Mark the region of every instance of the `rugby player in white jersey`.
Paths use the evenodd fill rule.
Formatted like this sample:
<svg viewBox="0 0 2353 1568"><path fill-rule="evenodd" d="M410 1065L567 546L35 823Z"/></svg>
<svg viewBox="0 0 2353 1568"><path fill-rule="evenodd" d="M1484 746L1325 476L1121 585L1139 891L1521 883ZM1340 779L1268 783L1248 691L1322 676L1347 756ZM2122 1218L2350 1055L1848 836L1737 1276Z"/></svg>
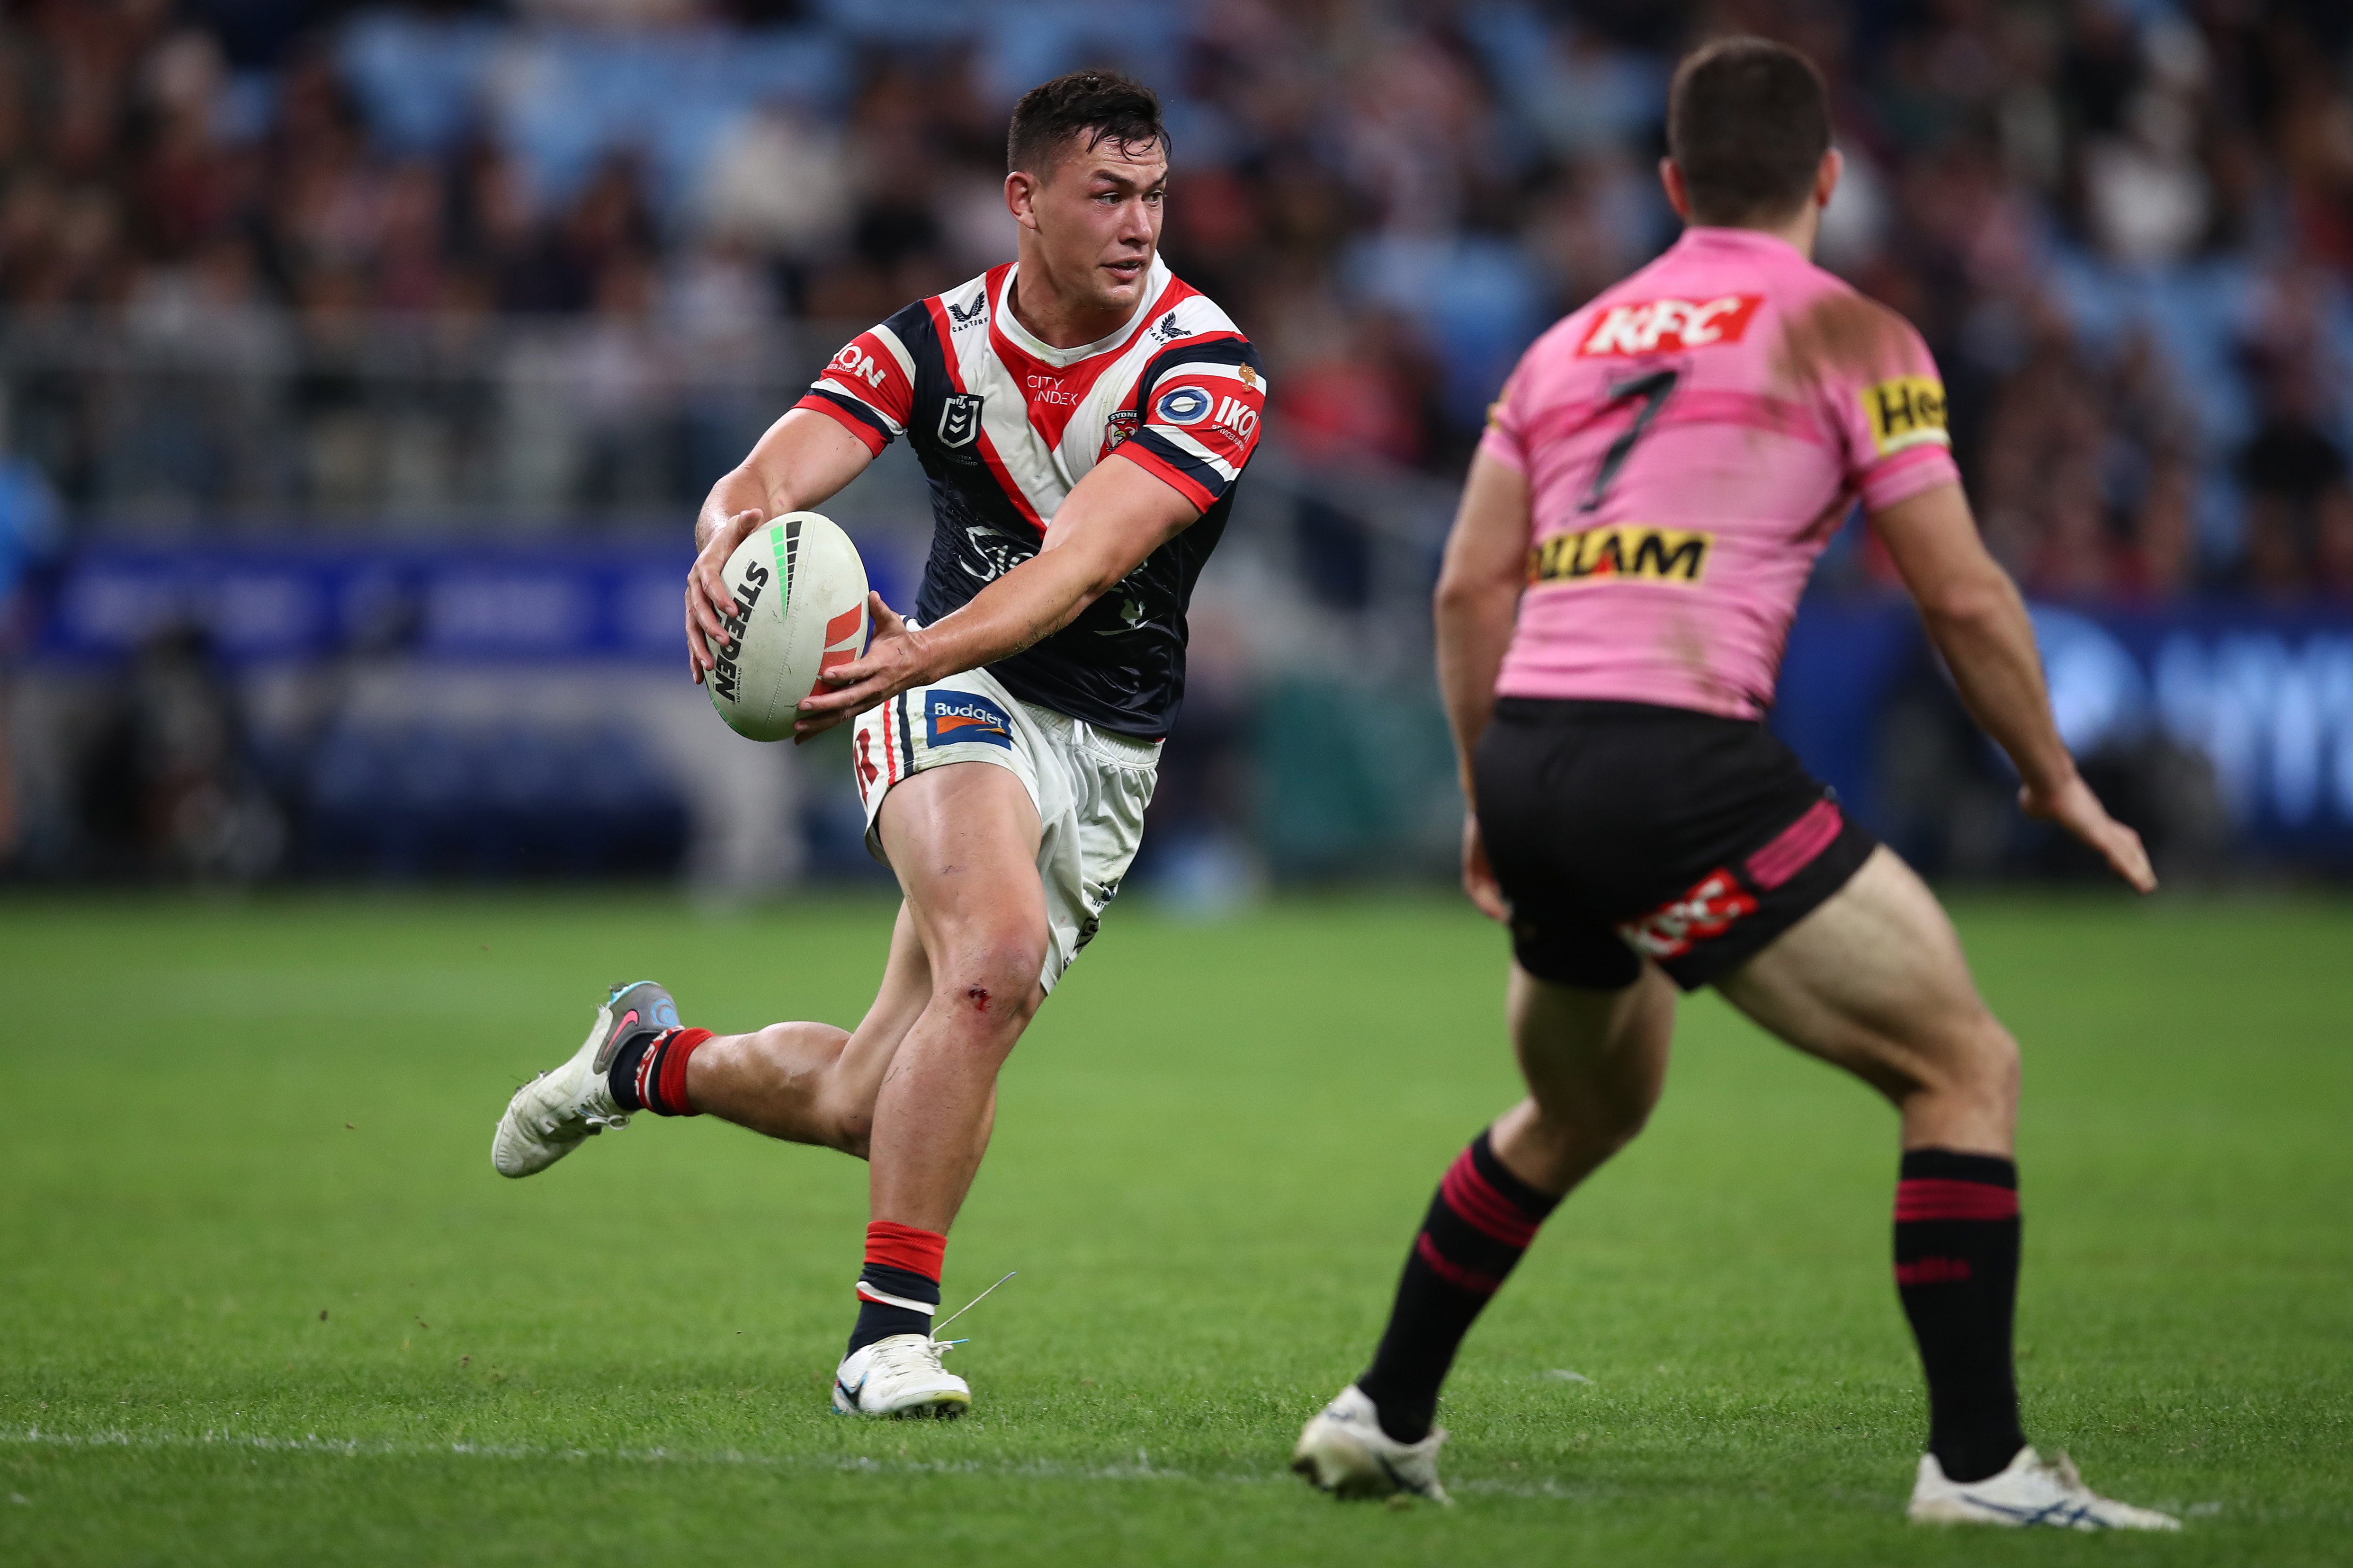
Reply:
<svg viewBox="0 0 2353 1568"><path fill-rule="evenodd" d="M1973 713L2018 765L2023 806L2079 836L2140 891L2155 884L2138 837L2109 816L2078 774L2052 723L2030 625L2014 585L1981 545L1948 450L1937 370L1910 324L1810 264L1820 217L1841 173L1821 79L1802 55L1757 39L1730 39L1687 58L1671 88L1665 187L1688 226L1678 245L1538 339L1506 385L1471 471L1436 595L1440 669L1473 812L1465 832L1465 884L1476 904L1511 927L1510 1029L1529 1094L1479 1136L1449 1170L1416 1239L1373 1365L1306 1426L1294 1468L1336 1492L1440 1496L1434 1405L1458 1344L1559 1200L1640 1131L1662 1089L1678 990L1707 984L1788 1044L1859 1075L1901 1112L1894 1273L1926 1373L1930 1426L1909 1510L1921 1521L2161 1530L2174 1520L2092 1494L2062 1457L2047 1462L2022 1436L2010 1352L2021 1225L2012 1145L2020 1065L2015 1043L1977 995L1953 931L1929 889L1842 811L1763 724L1797 598L1817 553L1859 499Z"/></svg>
<svg viewBox="0 0 2353 1568"><path fill-rule="evenodd" d="M697 679L725 679L731 600L721 570L738 543L767 518L822 505L897 437L911 441L929 478L936 531L913 616L904 620L874 596L875 636L864 657L828 672L835 689L803 702L799 737L855 719L853 758L872 851L892 868L904 893L875 1003L854 1029L799 1021L732 1036L685 1027L670 994L650 981L613 988L576 1055L517 1092L496 1130L493 1162L508 1176L531 1175L632 1114L712 1114L779 1139L833 1147L870 1161L871 1211L856 1323L832 1391L836 1408L862 1415L957 1415L971 1398L931 1335L946 1238L991 1135L997 1073L1046 994L1091 937L1136 851L1162 741L1182 701L1187 603L1256 442L1266 388L1256 353L1218 306L1172 276L1157 255L1169 147L1155 96L1117 73L1087 71L1050 81L1024 96L1010 122L1006 201L1017 228L1018 261L909 307L849 343L703 504L685 598L687 640Z"/></svg>

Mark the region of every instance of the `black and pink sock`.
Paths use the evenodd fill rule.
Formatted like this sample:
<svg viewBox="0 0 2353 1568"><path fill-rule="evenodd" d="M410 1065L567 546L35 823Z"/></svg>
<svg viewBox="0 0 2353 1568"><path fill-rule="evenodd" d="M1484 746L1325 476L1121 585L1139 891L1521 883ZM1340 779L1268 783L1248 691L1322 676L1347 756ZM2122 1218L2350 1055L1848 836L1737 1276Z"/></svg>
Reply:
<svg viewBox="0 0 2353 1568"><path fill-rule="evenodd" d="M1560 1200L1527 1185L1502 1165L1484 1131L1449 1167L1407 1261L1389 1321L1372 1366L1356 1383L1376 1405L1383 1432L1398 1442L1418 1442L1430 1430L1440 1387L1464 1335L1533 1240L1537 1228Z"/></svg>
<svg viewBox="0 0 2353 1568"><path fill-rule="evenodd" d="M939 1302L946 1236L888 1221L873 1221L868 1226L864 1264L857 1286L860 1310L845 1353L852 1353L875 1341L899 1334L928 1333Z"/></svg>
<svg viewBox="0 0 2353 1568"><path fill-rule="evenodd" d="M1918 1345L1927 1383L1930 1416L1929 1447L1949 1479L1972 1482L1997 1474L2024 1447L2012 1361L2012 1331L2021 1247L2021 1225L2015 1162L1998 1156L1924 1148L1903 1154L1895 1205L1894 1271L1902 1303Z"/></svg>
<svg viewBox="0 0 2353 1568"><path fill-rule="evenodd" d="M711 1031L699 1028L678 1028L637 1036L619 1049L607 1071L608 1087L618 1108L625 1112L647 1111L659 1116L688 1116L700 1114L690 1106L687 1091L687 1067L695 1049L712 1037Z"/></svg>

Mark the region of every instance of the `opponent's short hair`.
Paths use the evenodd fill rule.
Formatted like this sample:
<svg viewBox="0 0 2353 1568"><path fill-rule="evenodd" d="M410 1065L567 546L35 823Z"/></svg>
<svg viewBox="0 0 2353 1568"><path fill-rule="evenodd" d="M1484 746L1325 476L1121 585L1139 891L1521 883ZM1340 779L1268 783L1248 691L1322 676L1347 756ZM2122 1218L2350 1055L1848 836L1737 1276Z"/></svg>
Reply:
<svg viewBox="0 0 2353 1568"><path fill-rule="evenodd" d="M1682 174L1694 223L1711 226L1737 226L1786 217L1806 203L1820 160L1832 143L1829 96L1821 73L1805 55L1785 45L1751 36L1712 41L1681 61L1670 89L1667 130L1669 151Z"/></svg>
<svg viewBox="0 0 2353 1568"><path fill-rule="evenodd" d="M1033 88L1018 100L1008 133L1008 172L1025 171L1045 180L1071 152L1073 138L1083 136L1085 152L1107 141L1125 151L1157 143L1165 155L1169 147L1159 100L1148 87L1113 69L1091 68L1070 73Z"/></svg>

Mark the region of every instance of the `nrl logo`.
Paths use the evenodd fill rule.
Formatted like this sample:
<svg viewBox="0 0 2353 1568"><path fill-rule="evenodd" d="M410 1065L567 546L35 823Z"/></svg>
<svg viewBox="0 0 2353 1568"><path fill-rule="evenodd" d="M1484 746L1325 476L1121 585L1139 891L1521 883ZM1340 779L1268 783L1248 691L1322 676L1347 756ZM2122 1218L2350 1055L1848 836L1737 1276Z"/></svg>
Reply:
<svg viewBox="0 0 2353 1568"><path fill-rule="evenodd" d="M944 447L955 448L971 445L979 434L979 417L985 399L982 394L955 393L945 398L938 426L938 439Z"/></svg>
<svg viewBox="0 0 2353 1568"><path fill-rule="evenodd" d="M952 332L976 324L987 319L987 299L985 291L975 296L967 307L960 307L952 301L948 303L947 309L952 320Z"/></svg>

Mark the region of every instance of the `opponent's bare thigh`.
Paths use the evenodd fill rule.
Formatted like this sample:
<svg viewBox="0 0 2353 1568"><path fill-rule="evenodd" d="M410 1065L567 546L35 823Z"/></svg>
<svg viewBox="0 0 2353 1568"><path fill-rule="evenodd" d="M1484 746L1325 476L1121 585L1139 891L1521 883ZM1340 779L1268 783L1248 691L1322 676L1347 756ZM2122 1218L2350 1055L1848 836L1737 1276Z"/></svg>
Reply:
<svg viewBox="0 0 2353 1568"><path fill-rule="evenodd" d="M1954 930L1932 893L1897 857L1882 846L1845 886L1749 962L1715 982L1725 999L1785 1042L1862 1077L1903 1110L1905 1148L1933 1146L2005 1154L2010 1152L2018 1085L2016 1045L1978 997Z"/></svg>

